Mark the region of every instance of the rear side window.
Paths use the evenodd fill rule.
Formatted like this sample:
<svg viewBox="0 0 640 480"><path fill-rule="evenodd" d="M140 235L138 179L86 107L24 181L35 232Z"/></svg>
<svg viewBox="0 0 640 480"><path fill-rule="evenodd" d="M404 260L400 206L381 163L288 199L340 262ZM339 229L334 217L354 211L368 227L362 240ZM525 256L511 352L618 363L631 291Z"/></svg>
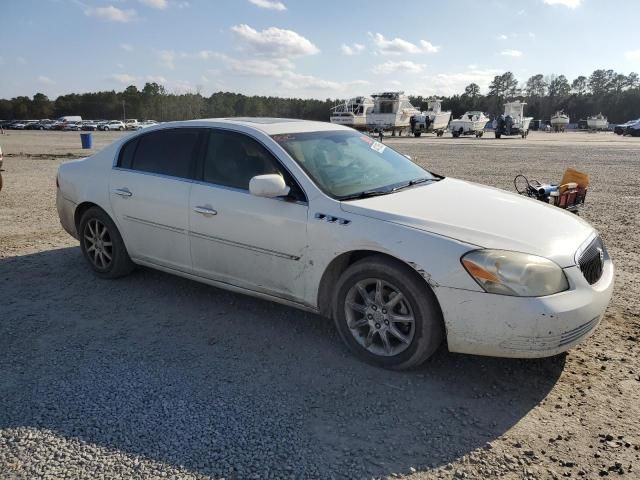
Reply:
<svg viewBox="0 0 640 480"><path fill-rule="evenodd" d="M184 178L193 178L195 162L199 144L201 129L185 128L155 131L141 136L125 145L121 151L119 165L124 168L130 168L134 170Z"/></svg>

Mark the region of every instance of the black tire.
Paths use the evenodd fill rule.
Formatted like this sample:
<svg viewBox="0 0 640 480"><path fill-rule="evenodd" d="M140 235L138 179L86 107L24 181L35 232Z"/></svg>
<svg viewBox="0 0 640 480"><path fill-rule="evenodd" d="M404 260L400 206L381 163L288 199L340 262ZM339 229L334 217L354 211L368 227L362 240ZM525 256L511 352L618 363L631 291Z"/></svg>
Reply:
<svg viewBox="0 0 640 480"><path fill-rule="evenodd" d="M495 138L498 139L500 139L501 138L501 134L497 132L495 134Z"/></svg>
<svg viewBox="0 0 640 480"><path fill-rule="evenodd" d="M3 184L3 180L1 172L0 174L0 191L2 190Z"/></svg>
<svg viewBox="0 0 640 480"><path fill-rule="evenodd" d="M103 130L105 131L109 131L110 130L109 127L104 127Z"/></svg>
<svg viewBox="0 0 640 480"><path fill-rule="evenodd" d="M98 277L106 279L115 279L129 274L135 266L129 256L122 238L116 226L107 213L98 207L90 207L82 216L79 226L79 233L81 249L85 258ZM103 225L106 229L106 233L101 236L100 249L106 253L101 255L92 254L91 246L95 242L87 237L96 238L98 232L97 225ZM107 256L111 257L110 261L104 262ZM110 242L110 246L105 245Z"/></svg>
<svg viewBox="0 0 640 480"><path fill-rule="evenodd" d="M336 287L333 305L333 317L338 331L342 339L355 355L367 362L380 367L398 370L410 369L421 364L435 352L444 339L444 332L442 315L436 298L429 286L408 267L394 260L381 256L372 256L359 261L350 266L341 276ZM375 354L359 343L348 324L346 303L349 292L360 282L372 280L379 279L386 284L394 286L403 296L403 301L413 314L414 320L411 341L404 345L395 337L384 334L388 338L393 338L404 350L392 355ZM382 344L382 335L378 333L378 341ZM366 320L363 316L359 321ZM385 310L380 311L386 314Z"/></svg>
<svg viewBox="0 0 640 480"><path fill-rule="evenodd" d="M122 131L124 130L124 127L119 127L119 130Z"/></svg>
<svg viewBox="0 0 640 480"><path fill-rule="evenodd" d="M457 138L459 137L459 133L456 131L452 131L452 134L453 138Z"/></svg>
<svg viewBox="0 0 640 480"><path fill-rule="evenodd" d="M415 132L414 135L415 137L419 137L421 136L421 132Z"/></svg>

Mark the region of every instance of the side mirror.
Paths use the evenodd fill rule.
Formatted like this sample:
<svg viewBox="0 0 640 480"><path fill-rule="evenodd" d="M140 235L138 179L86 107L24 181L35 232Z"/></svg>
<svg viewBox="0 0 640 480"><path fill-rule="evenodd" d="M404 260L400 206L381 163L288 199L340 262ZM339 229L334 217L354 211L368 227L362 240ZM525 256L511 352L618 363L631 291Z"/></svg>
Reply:
<svg viewBox="0 0 640 480"><path fill-rule="evenodd" d="M282 176L278 174L268 174L255 176L250 180L249 187L250 193L256 196L270 198L281 197L289 194L290 188L286 185Z"/></svg>

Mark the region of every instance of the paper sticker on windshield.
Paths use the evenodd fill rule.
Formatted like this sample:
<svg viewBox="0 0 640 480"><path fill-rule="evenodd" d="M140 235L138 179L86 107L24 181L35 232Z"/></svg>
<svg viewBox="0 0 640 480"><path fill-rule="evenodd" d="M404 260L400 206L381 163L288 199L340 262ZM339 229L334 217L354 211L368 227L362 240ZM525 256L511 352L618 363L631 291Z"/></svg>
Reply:
<svg viewBox="0 0 640 480"><path fill-rule="evenodd" d="M371 146L370 148L379 153L381 153L385 150L386 146L383 144L377 141L374 141Z"/></svg>

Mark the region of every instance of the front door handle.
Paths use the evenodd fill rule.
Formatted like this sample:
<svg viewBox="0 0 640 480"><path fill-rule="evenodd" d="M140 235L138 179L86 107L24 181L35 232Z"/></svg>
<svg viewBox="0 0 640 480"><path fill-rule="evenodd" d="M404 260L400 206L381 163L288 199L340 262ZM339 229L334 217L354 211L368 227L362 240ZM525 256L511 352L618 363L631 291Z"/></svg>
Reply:
<svg viewBox="0 0 640 480"><path fill-rule="evenodd" d="M119 188L121 189L116 189L112 192L115 194L124 197L131 197L133 193L126 188Z"/></svg>
<svg viewBox="0 0 640 480"><path fill-rule="evenodd" d="M202 206L197 206L192 210L197 213L207 216L217 215L217 211L211 208Z"/></svg>

